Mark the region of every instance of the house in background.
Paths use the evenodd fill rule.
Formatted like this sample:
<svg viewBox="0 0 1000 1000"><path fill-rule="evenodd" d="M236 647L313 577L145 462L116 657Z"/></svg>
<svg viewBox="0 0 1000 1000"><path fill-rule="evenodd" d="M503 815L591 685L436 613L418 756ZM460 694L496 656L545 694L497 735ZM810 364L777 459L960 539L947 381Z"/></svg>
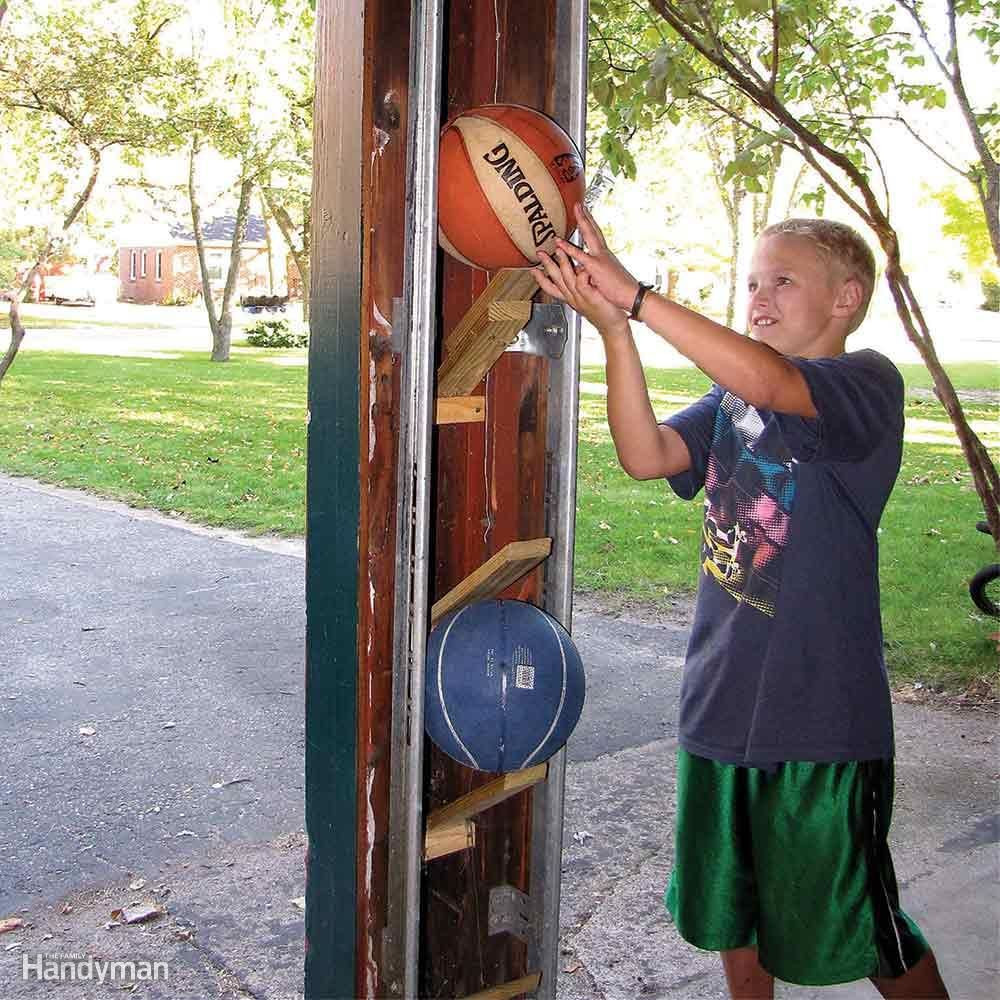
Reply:
<svg viewBox="0 0 1000 1000"><path fill-rule="evenodd" d="M202 280L193 232L178 223L168 226L132 226L122 235L119 247L119 299L139 303L173 303L192 300L202 293ZM235 294L237 300L244 295L284 294L299 285L297 272L292 276L288 271L295 271L294 262L288 254L273 255L274 287L271 287L265 222L260 216L250 215L244 240ZM227 215L214 218L204 225L203 238L210 284L213 295L222 295L228 269L236 216Z"/></svg>

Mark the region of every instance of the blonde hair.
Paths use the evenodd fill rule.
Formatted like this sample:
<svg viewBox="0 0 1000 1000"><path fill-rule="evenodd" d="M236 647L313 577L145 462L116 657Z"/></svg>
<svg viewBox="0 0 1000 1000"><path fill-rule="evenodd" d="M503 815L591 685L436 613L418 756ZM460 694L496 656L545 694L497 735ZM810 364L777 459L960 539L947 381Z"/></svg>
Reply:
<svg viewBox="0 0 1000 1000"><path fill-rule="evenodd" d="M874 255L868 244L860 234L848 225L827 219L807 218L790 218L766 227L760 234L759 239L776 235L795 235L809 240L824 259L830 269L839 271L841 280L856 279L862 288L862 299L850 323L849 332L853 332L862 322L866 314L874 291L876 276L876 263Z"/></svg>

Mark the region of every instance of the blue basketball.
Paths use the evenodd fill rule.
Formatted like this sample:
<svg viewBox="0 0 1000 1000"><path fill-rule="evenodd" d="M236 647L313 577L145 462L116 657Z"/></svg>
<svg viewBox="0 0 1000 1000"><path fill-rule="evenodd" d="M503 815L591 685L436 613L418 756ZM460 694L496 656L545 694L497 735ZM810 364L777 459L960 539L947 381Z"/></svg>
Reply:
<svg viewBox="0 0 1000 1000"><path fill-rule="evenodd" d="M494 772L513 771L543 762L564 745L580 716L585 696L585 678L580 656L568 633L555 619L531 604L509 599L476 602L444 617L430 633L426 659L425 728L431 739L448 755L472 768Z"/></svg>

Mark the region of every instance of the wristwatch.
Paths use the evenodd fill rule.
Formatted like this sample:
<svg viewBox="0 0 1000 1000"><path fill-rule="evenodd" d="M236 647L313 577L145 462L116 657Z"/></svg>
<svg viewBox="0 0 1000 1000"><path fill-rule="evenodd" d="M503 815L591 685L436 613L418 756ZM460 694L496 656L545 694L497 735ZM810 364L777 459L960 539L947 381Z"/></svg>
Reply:
<svg viewBox="0 0 1000 1000"><path fill-rule="evenodd" d="M639 281L637 290L629 315L630 319L635 320L639 320L639 313L644 300L648 292L653 289L654 285Z"/></svg>

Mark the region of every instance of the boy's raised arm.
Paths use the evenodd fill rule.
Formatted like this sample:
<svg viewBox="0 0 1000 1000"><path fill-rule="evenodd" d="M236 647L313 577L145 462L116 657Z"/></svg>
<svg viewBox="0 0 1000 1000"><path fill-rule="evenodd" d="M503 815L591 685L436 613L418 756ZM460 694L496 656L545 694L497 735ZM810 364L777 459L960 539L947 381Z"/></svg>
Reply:
<svg viewBox="0 0 1000 1000"><path fill-rule="evenodd" d="M557 251L556 255L539 254L544 264L533 272L541 289L565 302L597 328L604 342L607 361L607 408L609 425L621 466L631 477L638 479L662 478L686 471L692 464L688 448L679 434L671 428L659 425L652 408L642 367L625 311L612 303L585 275L576 276L565 252Z"/></svg>
<svg viewBox="0 0 1000 1000"><path fill-rule="evenodd" d="M621 330L601 331L606 350L607 406L608 422L619 460L625 472L637 480L671 477L690 468L691 461L687 446L679 434L672 428L658 424L651 405L641 361L628 324L624 323Z"/></svg>

